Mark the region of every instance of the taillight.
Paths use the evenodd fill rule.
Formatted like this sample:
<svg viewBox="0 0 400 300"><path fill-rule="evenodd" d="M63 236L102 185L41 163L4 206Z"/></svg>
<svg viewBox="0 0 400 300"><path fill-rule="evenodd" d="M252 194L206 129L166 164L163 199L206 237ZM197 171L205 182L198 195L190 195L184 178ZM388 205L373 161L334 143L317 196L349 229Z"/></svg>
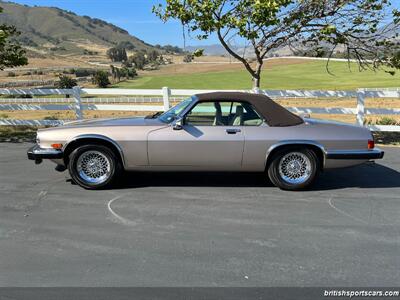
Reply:
<svg viewBox="0 0 400 300"><path fill-rule="evenodd" d="M374 149L375 145L375 144L374 140L368 140L368 148L369 150Z"/></svg>

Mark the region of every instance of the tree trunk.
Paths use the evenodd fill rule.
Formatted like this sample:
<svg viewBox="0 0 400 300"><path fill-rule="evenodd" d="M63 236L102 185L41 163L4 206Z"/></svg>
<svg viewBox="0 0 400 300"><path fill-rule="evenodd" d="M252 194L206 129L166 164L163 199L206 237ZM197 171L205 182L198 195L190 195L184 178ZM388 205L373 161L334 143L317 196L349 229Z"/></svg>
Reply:
<svg viewBox="0 0 400 300"><path fill-rule="evenodd" d="M253 84L253 89L259 89L260 87L260 77L256 75L252 78Z"/></svg>
<svg viewBox="0 0 400 300"><path fill-rule="evenodd" d="M258 62L255 70L253 76L252 74L253 84L253 89L258 89L260 88L261 78L261 73L262 69L263 61L262 59L258 59Z"/></svg>

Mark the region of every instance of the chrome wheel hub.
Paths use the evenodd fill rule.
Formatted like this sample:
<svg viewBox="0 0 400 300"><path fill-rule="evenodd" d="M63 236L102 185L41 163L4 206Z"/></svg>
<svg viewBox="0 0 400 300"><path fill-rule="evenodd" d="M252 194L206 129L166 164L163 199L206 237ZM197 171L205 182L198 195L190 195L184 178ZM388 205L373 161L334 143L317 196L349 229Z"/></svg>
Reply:
<svg viewBox="0 0 400 300"><path fill-rule="evenodd" d="M282 157L279 163L279 173L282 179L286 182L290 184L301 184L307 181L310 177L312 173L312 165L310 159L304 154L300 152L291 152Z"/></svg>
<svg viewBox="0 0 400 300"><path fill-rule="evenodd" d="M81 154L77 161L77 170L80 177L85 181L89 183L96 184L100 184L106 181L110 177L111 171L111 164L108 158L102 153L98 151L88 151Z"/></svg>

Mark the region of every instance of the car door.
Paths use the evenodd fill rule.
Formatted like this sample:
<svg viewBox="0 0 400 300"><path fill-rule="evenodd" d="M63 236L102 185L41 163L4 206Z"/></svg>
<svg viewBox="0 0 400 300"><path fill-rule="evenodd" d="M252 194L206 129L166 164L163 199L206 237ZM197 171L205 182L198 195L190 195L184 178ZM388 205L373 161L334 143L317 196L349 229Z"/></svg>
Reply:
<svg viewBox="0 0 400 300"><path fill-rule="evenodd" d="M148 150L149 162L151 166L179 166L197 169L212 170L233 170L241 168L244 145L244 132L237 126L233 126L229 125L229 121L232 116L232 102L206 101L197 103L183 118L183 127L179 130L174 130L173 126L169 126L152 132L148 135Z"/></svg>

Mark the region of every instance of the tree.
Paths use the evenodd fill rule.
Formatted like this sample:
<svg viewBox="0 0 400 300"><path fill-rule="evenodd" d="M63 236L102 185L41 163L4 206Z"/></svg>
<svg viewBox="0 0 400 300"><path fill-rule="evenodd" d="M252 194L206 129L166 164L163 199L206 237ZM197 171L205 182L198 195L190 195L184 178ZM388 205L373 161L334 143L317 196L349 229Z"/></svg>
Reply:
<svg viewBox="0 0 400 300"><path fill-rule="evenodd" d="M137 72L135 68L131 67L132 68L124 67L121 69L121 73L122 77L129 79L132 79L136 77L137 76Z"/></svg>
<svg viewBox="0 0 400 300"><path fill-rule="evenodd" d="M15 67L25 65L29 62L28 61L25 55L25 51L21 47L20 45L10 38L20 35L14 26L10 26L3 23L0 27L0 71L7 67ZM0 13L4 11L0 6Z"/></svg>
<svg viewBox="0 0 400 300"><path fill-rule="evenodd" d="M130 61L134 64L137 69L142 70L144 70L143 69L147 62L146 58L143 52L139 52L129 58Z"/></svg>
<svg viewBox="0 0 400 300"><path fill-rule="evenodd" d="M57 88L62 89L71 89L76 86L77 86L77 80L76 80L73 78L65 75L61 75L59 76L59 80L56 84Z"/></svg>
<svg viewBox="0 0 400 300"><path fill-rule="evenodd" d="M183 62L188 63L192 62L194 58L193 54L186 54L183 58Z"/></svg>
<svg viewBox="0 0 400 300"><path fill-rule="evenodd" d="M119 68L112 65L110 66L111 70L112 77L115 83L116 82L120 82L121 80L121 78L132 79L137 76L137 73L135 68L131 67L125 67Z"/></svg>
<svg viewBox="0 0 400 300"><path fill-rule="evenodd" d="M59 76L59 80L56 84L56 87L60 89L71 89L76 86L77 86L77 80L76 80L71 77L65 75L61 75ZM66 98L69 98L70 95L66 95Z"/></svg>
<svg viewBox="0 0 400 300"><path fill-rule="evenodd" d="M120 69L112 65L110 66L111 72L112 77L114 81L115 82L120 82L121 75L119 70Z"/></svg>
<svg viewBox="0 0 400 300"><path fill-rule="evenodd" d="M115 48L110 48L107 52L107 57L111 59L111 61L116 62L122 62L127 60L127 54L125 48L113 47Z"/></svg>
<svg viewBox="0 0 400 300"><path fill-rule="evenodd" d="M105 88L109 85L111 84L108 77L108 72L100 70L93 75L92 81L94 85L95 84L100 88Z"/></svg>
<svg viewBox="0 0 400 300"><path fill-rule="evenodd" d="M331 57L337 48L345 48L346 59L356 58L360 69L396 68L399 63L393 55L393 49L399 46L395 40L396 30L399 26L400 12L393 7L389 0L238 0L166 0L166 4L153 7L153 11L163 20L176 19L180 20L187 30L196 33L197 39L206 39L212 34L216 34L220 42L230 55L242 62L252 78L254 87L259 88L264 58L272 51L288 45L292 47L301 45L311 48L323 45L329 48L328 58ZM238 52L230 43L235 39L245 43L245 53ZM255 54L255 64L248 55L248 48ZM326 67L329 73L329 59Z"/></svg>
<svg viewBox="0 0 400 300"><path fill-rule="evenodd" d="M117 46L117 48L123 48L127 50L134 50L136 48L134 44L132 42L128 41L121 41Z"/></svg>
<svg viewBox="0 0 400 300"><path fill-rule="evenodd" d="M157 61L157 60L159 56L160 55L158 51L154 50L151 50L147 55L147 57L148 61L153 62Z"/></svg>

